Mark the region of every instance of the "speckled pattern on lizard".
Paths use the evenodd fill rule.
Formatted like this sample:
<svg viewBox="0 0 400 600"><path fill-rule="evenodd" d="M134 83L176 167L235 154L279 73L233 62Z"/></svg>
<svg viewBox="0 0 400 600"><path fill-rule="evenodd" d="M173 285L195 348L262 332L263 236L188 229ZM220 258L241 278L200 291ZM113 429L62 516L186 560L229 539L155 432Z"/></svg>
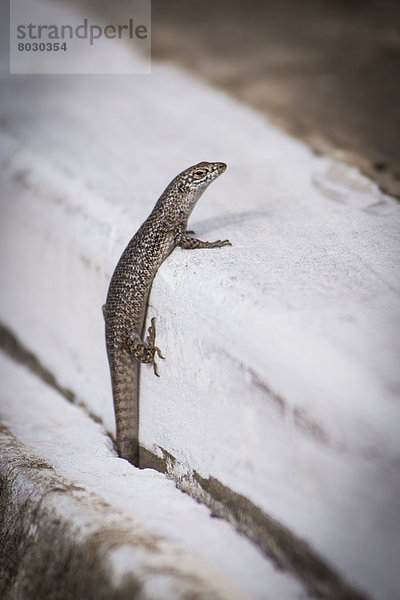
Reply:
<svg viewBox="0 0 400 600"><path fill-rule="evenodd" d="M144 339L144 327L149 293L153 280L160 265L177 246L185 249L214 248L230 245L229 240L205 242L190 236L193 232L187 231L187 221L197 201L205 190L227 168L223 162L201 162L186 169L172 180L157 202L153 210L126 247L113 273L108 291L106 303L103 307L105 322L106 344L110 370L116 422L117 444L119 456L138 466L139 400L139 373L140 363L150 363L153 367L154 373L158 375L155 357L165 358L155 343L155 319L152 318L146 339Z"/></svg>

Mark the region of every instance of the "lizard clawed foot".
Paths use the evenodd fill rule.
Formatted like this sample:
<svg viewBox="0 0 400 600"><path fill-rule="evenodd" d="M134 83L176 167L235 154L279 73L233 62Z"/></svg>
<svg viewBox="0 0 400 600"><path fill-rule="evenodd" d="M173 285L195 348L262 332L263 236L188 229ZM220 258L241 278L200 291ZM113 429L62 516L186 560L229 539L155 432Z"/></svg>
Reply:
<svg viewBox="0 0 400 600"><path fill-rule="evenodd" d="M148 335L146 339L146 342L150 348L154 350L160 358L164 359L165 358L162 354L160 349L156 346L155 345L155 338L156 334L155 323L155 318L154 316L151 320L151 324L149 328L148 329Z"/></svg>
<svg viewBox="0 0 400 600"><path fill-rule="evenodd" d="M153 369L154 373L157 377L161 377L160 376L158 372L158 369L157 364L154 360L152 364L153 365Z"/></svg>
<svg viewBox="0 0 400 600"><path fill-rule="evenodd" d="M232 246L232 244L229 240L225 240L221 241L222 240L217 240L217 241L212 243L214 248L215 247Z"/></svg>
<svg viewBox="0 0 400 600"><path fill-rule="evenodd" d="M157 364L154 359L155 354L162 359L166 358L163 356L159 347L155 345L156 330L155 327L155 320L154 316L151 320L151 324L148 330L148 335L146 339L146 343L148 344L148 349L151 353L151 360L148 361L152 364L155 375L159 377L159 374L157 368Z"/></svg>
<svg viewBox="0 0 400 600"><path fill-rule="evenodd" d="M143 342L137 334L133 334L126 342L126 348L133 358L134 358L142 363L151 364L153 365L154 372L156 376L159 376L157 369L157 365L155 361L155 355L164 360L164 358L159 347L155 345L155 338L156 334L155 325L155 318L152 318L150 327L148 329L148 335Z"/></svg>

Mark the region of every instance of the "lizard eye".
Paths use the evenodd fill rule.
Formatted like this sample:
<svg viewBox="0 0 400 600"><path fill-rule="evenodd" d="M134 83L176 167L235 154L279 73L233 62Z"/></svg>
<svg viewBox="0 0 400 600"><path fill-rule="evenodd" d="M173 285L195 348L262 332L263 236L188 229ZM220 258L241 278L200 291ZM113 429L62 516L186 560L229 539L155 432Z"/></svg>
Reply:
<svg viewBox="0 0 400 600"><path fill-rule="evenodd" d="M196 170L193 174L194 179L198 179L197 180L204 178L207 173L207 171L203 169L201 170Z"/></svg>

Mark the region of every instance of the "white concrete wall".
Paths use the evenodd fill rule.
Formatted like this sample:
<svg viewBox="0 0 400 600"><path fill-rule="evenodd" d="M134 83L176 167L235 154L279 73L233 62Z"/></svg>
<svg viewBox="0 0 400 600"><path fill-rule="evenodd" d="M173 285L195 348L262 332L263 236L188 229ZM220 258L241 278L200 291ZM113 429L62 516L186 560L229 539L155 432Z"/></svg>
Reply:
<svg viewBox="0 0 400 600"><path fill-rule="evenodd" d="M202 159L228 162L228 171L206 192L189 223L201 239L231 239L232 248L191 251L177 249L159 270L151 295L148 317L157 316L157 342L167 359L160 362L160 379L155 378L150 368L141 368L140 443L159 457L168 451L177 461L170 474L177 479L197 472L203 478L213 477L252 502L303 539L347 580L376 598L389 600L400 593L397 566L400 544L399 509L399 344L399 205L353 169L316 156L254 112L170 66L154 64L151 77L3 77L1 134L0 318L65 386L113 431L114 421L101 310L111 273L125 245L152 208L161 191L179 171ZM25 419L22 404L14 415L11 395L6 419L23 436Z"/></svg>

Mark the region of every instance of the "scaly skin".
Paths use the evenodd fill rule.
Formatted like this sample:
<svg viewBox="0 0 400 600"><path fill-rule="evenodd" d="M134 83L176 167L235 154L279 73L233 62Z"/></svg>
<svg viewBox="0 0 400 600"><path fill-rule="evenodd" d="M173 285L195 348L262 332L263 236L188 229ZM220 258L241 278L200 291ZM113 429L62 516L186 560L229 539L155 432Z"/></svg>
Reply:
<svg viewBox="0 0 400 600"><path fill-rule="evenodd" d="M116 420L117 444L119 456L138 466L139 382L139 366L141 362L153 365L154 372L158 376L155 356L163 357L160 350L155 344L155 318L151 320L147 338L143 339L143 331L149 293L155 274L162 263L177 245L185 249L208 248L216 248L231 244L228 240L212 242L205 242L188 236L187 227L188 219L197 201L209 184L225 171L226 167L224 163L201 162L185 170L172 180L159 199L150 215L131 240L120 258L112 277L103 311L105 320L106 342L109 363Z"/></svg>

